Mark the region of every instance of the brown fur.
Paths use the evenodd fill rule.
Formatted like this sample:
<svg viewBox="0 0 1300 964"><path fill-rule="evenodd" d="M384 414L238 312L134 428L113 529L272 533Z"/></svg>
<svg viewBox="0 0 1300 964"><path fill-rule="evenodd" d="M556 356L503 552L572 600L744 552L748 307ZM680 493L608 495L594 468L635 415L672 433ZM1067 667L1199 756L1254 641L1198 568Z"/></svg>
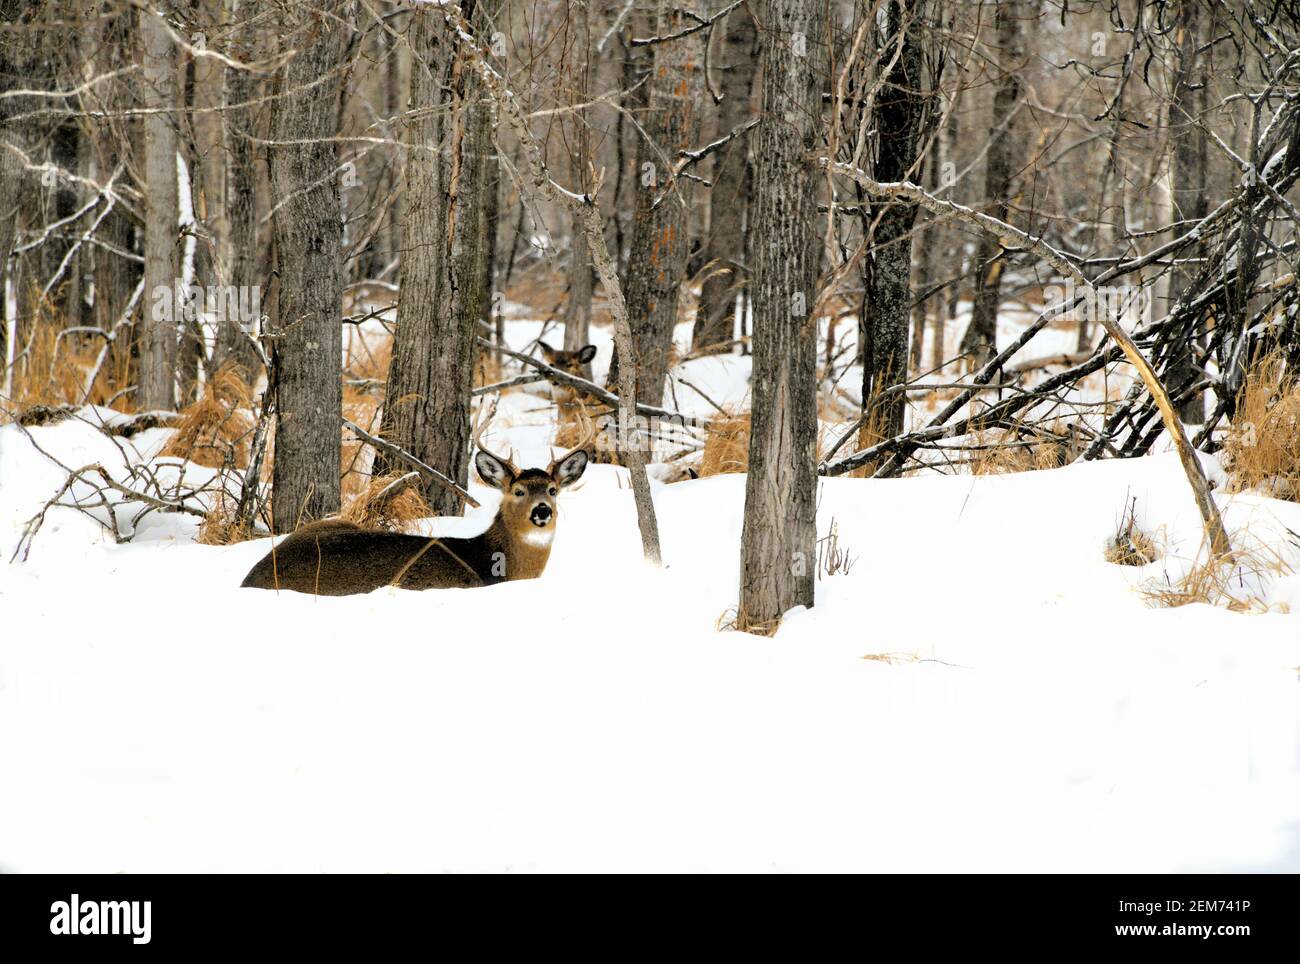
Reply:
<svg viewBox="0 0 1300 964"><path fill-rule="evenodd" d="M502 504L486 532L470 538L433 538L367 529L341 519L327 519L303 527L286 538L252 568L241 585L250 588L290 590L320 595L348 595L369 592L388 584L416 590L490 585L509 580L538 578L548 561L555 528L557 489L576 481L585 469L589 456L580 448L555 461L548 469L516 470L511 463L480 451L476 464L485 482L503 490Z"/></svg>

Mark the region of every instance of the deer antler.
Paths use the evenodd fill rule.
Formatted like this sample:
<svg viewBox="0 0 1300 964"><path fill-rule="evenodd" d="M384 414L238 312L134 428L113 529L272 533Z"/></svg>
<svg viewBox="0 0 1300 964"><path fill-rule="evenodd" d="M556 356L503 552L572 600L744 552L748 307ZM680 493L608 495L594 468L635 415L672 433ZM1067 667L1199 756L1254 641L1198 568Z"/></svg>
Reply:
<svg viewBox="0 0 1300 964"><path fill-rule="evenodd" d="M548 473L553 474L559 465L566 459L578 451L587 448L596 436L595 423L584 410L580 415L586 426L584 435L577 445L552 460L548 468Z"/></svg>
<svg viewBox="0 0 1300 964"><path fill-rule="evenodd" d="M498 398L494 397L491 405L491 409L484 419L481 407L472 439L476 448L494 458L508 468L512 474L518 475L519 471L513 462L513 450L510 458L506 458L488 449L483 443L481 437L486 428L490 425L496 413Z"/></svg>

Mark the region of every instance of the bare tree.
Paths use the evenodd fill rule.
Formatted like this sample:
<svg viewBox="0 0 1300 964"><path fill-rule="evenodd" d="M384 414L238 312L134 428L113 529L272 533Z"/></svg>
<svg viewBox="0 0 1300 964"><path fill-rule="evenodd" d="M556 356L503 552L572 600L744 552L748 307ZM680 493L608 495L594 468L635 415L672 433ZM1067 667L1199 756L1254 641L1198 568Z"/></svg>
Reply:
<svg viewBox="0 0 1300 964"><path fill-rule="evenodd" d="M1020 73L1026 58L1024 39L1026 21L1035 16L1036 6L1027 0L1006 0L995 5L997 70L985 174L985 194L993 217L1004 221L1008 219L1017 189L1017 177L1024 162L1023 134L1016 116L1021 106L1022 92ZM962 350L970 353L978 367L995 354L997 321L1006 256L995 237L988 233L981 235L974 268L975 295L970 323L962 342Z"/></svg>
<svg viewBox="0 0 1300 964"><path fill-rule="evenodd" d="M787 609L814 603L816 524L816 329L812 312L820 249L816 232L816 169L812 160L821 127L822 66L825 55L825 8L816 0L765 0L757 5L756 17L764 27L762 55L762 118L754 133L754 360L752 418L741 556L741 577L737 624L741 630L771 631Z"/></svg>
<svg viewBox="0 0 1300 964"><path fill-rule="evenodd" d="M253 108L247 106L256 88L254 74L248 69L226 67L223 72L223 110L221 116L221 138L225 156L224 171L225 219L224 250L221 255L226 284L236 289L242 300L247 292L247 304L261 303L250 294L258 284L259 255L257 223L257 184L253 132ZM219 319L217 343L214 350L214 366L234 364L247 379L252 379L259 367L256 351L241 326L256 321L227 310ZM226 55L243 64L252 61L257 47L255 29L246 22L254 7L247 0L229 0L230 32Z"/></svg>
<svg viewBox="0 0 1300 964"><path fill-rule="evenodd" d="M693 345L697 348L731 341L733 334L736 297L744 282L744 246L751 191L748 133L739 134L722 147L716 157L709 196L709 230L703 254L708 273L703 284L693 332ZM718 107L718 137L730 136L749 122L753 114L752 95L757 59L757 29L749 10L742 6L728 13L722 44L721 85L722 102Z"/></svg>
<svg viewBox="0 0 1300 964"><path fill-rule="evenodd" d="M656 406L662 403L681 286L685 275L688 244L690 182L675 175L674 162L678 152L690 149L698 133L704 32L681 33L699 19L702 0L659 0L652 68L648 88L648 109L643 123L644 137L638 142L635 214L625 288L634 342L637 370L637 399ZM617 373L611 370L611 385Z"/></svg>
<svg viewBox="0 0 1300 964"><path fill-rule="evenodd" d="M568 294L564 316L564 351L577 351L589 343L592 299L594 286L590 252L579 211L571 216L571 254L568 276ZM575 96L584 100L588 95L590 70L591 20L589 7L584 5L576 11L577 22L574 31L574 54L569 60L575 78L574 85ZM579 115L575 120L570 170L573 187L584 192L588 189L586 164L591 155L591 139L588 119ZM589 362L584 369L590 375Z"/></svg>
<svg viewBox="0 0 1300 964"><path fill-rule="evenodd" d="M178 270L176 246L178 227L177 148L176 115L178 104L176 51L164 20L168 9L165 3L159 11L137 8L137 21L142 50L143 72L142 105L149 111L144 118L144 168L148 187L145 200L145 292L143 336L141 342L139 404L148 409L174 409L177 350L177 323L183 315L174 301Z"/></svg>
<svg viewBox="0 0 1300 964"><path fill-rule="evenodd" d="M468 475L469 414L475 339L485 300L486 205L493 111L478 74L468 64L437 10L417 9L412 15L411 43L414 52L409 110L422 115L409 121L400 302L381 435L463 485ZM462 507L456 493L425 481L425 498L441 514L458 514ZM481 30L496 6L483 3L466 4L465 16ZM377 452L375 473L389 470L389 457Z"/></svg>
<svg viewBox="0 0 1300 964"><path fill-rule="evenodd" d="M875 408L872 426L882 439L902 431L906 398L902 392L890 391L906 379L908 365L913 225L917 209L915 204L892 202L871 213L871 223L866 227L874 242L870 256L864 260L865 307L862 329L863 380L862 393L864 408ZM877 179L890 182L915 179L926 111L923 87L920 8L919 0L891 0L886 9L888 27L881 31L879 58L886 80L875 100L873 123L877 138L875 165Z"/></svg>
<svg viewBox="0 0 1300 964"><path fill-rule="evenodd" d="M1174 218L1179 221L1196 222L1204 219L1209 210L1207 185L1208 141L1203 116L1207 94L1207 78L1203 65L1204 56L1199 49L1203 32L1200 25L1203 16L1200 0L1188 0L1177 5L1174 24L1175 68L1168 117L1171 147L1170 170L1170 193ZM1198 361L1193 354L1197 339L1190 337L1183 341L1170 373L1171 387L1175 388L1198 377ZM1170 278L1171 294L1181 298L1191 294L1199 273L1195 266L1177 265ZM1179 409L1180 416L1187 424L1199 424L1205 421L1204 392L1196 391L1183 401Z"/></svg>
<svg viewBox="0 0 1300 964"><path fill-rule="evenodd" d="M343 53L353 4L337 0L286 12L285 40L298 48L298 54L281 70L279 91L272 108L273 141L269 151L277 280L272 334L276 421L272 517L277 532L291 531L301 523L337 512L340 507L341 387L341 216L335 139Z"/></svg>

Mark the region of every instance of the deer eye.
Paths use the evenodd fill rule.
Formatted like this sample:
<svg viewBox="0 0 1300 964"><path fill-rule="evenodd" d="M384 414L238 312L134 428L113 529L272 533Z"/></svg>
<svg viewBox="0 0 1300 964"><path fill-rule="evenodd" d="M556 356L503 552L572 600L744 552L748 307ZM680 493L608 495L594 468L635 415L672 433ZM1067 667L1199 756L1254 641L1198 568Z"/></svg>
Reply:
<svg viewBox="0 0 1300 964"><path fill-rule="evenodd" d="M525 496L526 494L525 490L521 488L514 488L514 495L521 498Z"/></svg>
<svg viewBox="0 0 1300 964"><path fill-rule="evenodd" d="M557 494L557 488L554 486L550 486L548 489L548 494L553 497Z"/></svg>

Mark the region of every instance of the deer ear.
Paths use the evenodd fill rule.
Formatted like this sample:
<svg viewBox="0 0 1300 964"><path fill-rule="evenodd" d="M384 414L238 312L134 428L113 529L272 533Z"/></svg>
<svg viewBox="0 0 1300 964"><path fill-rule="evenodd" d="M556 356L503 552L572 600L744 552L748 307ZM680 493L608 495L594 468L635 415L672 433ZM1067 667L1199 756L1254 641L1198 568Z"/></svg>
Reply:
<svg viewBox="0 0 1300 964"><path fill-rule="evenodd" d="M560 487L566 487L577 481L584 474L589 462L589 455L585 449L580 449L569 454L554 470L555 479Z"/></svg>
<svg viewBox="0 0 1300 964"><path fill-rule="evenodd" d="M508 484L511 474L507 468L498 459L486 452L480 450L475 457L475 466L479 475L486 484L497 489L503 488Z"/></svg>
<svg viewBox="0 0 1300 964"><path fill-rule="evenodd" d="M539 341L538 345L548 364L554 362L556 354L556 350L544 341Z"/></svg>
<svg viewBox="0 0 1300 964"><path fill-rule="evenodd" d="M597 350L595 345L589 344L580 349L577 355L578 362L585 364L591 361L595 356Z"/></svg>

